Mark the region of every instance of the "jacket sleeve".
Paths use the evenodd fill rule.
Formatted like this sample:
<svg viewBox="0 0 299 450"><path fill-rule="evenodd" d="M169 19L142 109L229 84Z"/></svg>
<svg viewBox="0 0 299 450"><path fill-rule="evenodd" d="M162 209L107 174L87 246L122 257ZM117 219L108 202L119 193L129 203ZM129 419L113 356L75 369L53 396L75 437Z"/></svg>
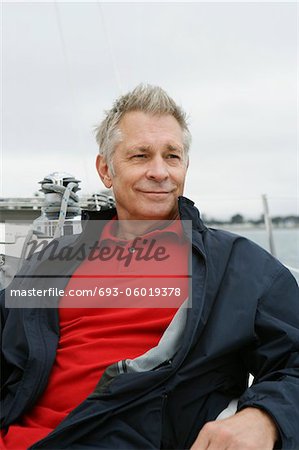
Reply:
<svg viewBox="0 0 299 450"><path fill-rule="evenodd" d="M250 372L254 377L254 382L243 394L238 403L238 410L248 407L257 407L267 411L277 424L280 435L280 441L277 448L288 449L299 449L299 291L298 286L294 278L286 268L282 267L279 273L275 278L271 285L259 300L255 320L256 344L245 351L243 357Z"/></svg>
<svg viewBox="0 0 299 450"><path fill-rule="evenodd" d="M4 356L3 351L3 332L5 325L7 313L7 311L5 308L5 291L1 289L0 294L0 324L1 328L0 332L0 336L1 358L1 366L0 387L1 397L2 399L3 386L7 379L9 375L9 367Z"/></svg>

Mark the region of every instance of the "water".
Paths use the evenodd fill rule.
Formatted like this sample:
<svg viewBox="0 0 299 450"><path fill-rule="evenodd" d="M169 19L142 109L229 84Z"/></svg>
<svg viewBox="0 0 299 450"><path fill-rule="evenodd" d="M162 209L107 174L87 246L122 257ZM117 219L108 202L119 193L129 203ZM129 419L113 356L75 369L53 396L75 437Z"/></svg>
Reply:
<svg viewBox="0 0 299 450"><path fill-rule="evenodd" d="M276 257L285 265L299 269L299 228L278 228L273 230L273 234L276 253ZM258 228L248 229L240 227L236 228L225 228L232 232L246 237L253 241L268 251L269 251L268 237L265 229ZM299 285L299 273L292 272L296 279Z"/></svg>
<svg viewBox="0 0 299 450"><path fill-rule="evenodd" d="M277 258L285 265L299 269L299 228L275 228L273 232ZM225 229L237 234L245 236L255 242L262 247L269 251L268 238L265 229L259 228L249 228L251 229L240 227L225 227ZM4 232L4 224L0 223L0 253L5 253L5 251L3 243L5 239ZM299 284L299 273L292 272L298 282ZM6 248L7 250L10 246L8 244ZM22 234L26 235L26 231ZM11 251L10 254L14 255ZM18 251L20 254L20 249Z"/></svg>

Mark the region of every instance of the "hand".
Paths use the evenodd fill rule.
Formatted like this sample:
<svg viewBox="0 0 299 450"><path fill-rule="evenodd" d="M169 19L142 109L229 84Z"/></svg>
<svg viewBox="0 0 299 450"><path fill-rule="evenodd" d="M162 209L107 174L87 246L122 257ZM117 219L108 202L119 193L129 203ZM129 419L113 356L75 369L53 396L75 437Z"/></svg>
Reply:
<svg viewBox="0 0 299 450"><path fill-rule="evenodd" d="M248 407L239 412L233 416L226 419L206 423L200 432L197 438L193 444L190 450L272 450L278 437L278 430L273 420L267 413L260 409Z"/></svg>

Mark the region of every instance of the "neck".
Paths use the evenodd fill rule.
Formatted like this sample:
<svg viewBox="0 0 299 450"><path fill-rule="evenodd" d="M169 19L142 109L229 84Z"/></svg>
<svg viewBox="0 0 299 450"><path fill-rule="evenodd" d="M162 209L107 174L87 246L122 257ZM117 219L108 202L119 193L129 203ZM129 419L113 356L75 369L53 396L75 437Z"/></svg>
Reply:
<svg viewBox="0 0 299 450"><path fill-rule="evenodd" d="M169 225L172 221L178 218L178 214L177 216L167 220L118 220L116 223L116 236L120 239L131 240L137 237L158 229L163 229Z"/></svg>

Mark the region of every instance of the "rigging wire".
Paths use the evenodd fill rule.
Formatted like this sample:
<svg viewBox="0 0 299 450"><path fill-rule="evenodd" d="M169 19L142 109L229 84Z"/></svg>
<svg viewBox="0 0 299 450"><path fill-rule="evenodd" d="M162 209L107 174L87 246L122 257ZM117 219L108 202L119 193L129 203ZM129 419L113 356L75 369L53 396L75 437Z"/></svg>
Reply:
<svg viewBox="0 0 299 450"><path fill-rule="evenodd" d="M59 37L64 61L66 74L66 80L69 88L71 99L73 106L73 110L77 111L77 105L75 95L75 91L73 81L71 76L70 65L67 52L67 49L64 37L62 25L59 10L58 4L57 0L54 0L54 7Z"/></svg>
<svg viewBox="0 0 299 450"><path fill-rule="evenodd" d="M68 55L66 42L65 41L61 19L57 0L54 0L54 7L59 37L61 45L62 53L64 61L66 77L66 82L68 86L71 99L72 110L74 111L79 124L81 122L81 116L80 109L76 100L75 89L71 72L71 67ZM77 134L78 142L80 143L80 147L85 148L85 143L84 143L80 134L78 131L78 127L75 123L74 126ZM86 164L86 159L83 155L83 167L85 174L85 179L88 184L89 176Z"/></svg>
<svg viewBox="0 0 299 450"><path fill-rule="evenodd" d="M60 13L58 4L58 0L54 0L54 7L57 25L65 67L66 75L66 80L69 89L73 110L76 114L80 121L80 111L76 100L75 89L71 72L71 68L67 50L67 46L65 41ZM98 8L100 19L104 33L111 62L112 66L112 70L116 84L118 90L121 95L122 91L122 86L121 79L116 60L113 50L110 36L109 29L101 3L97 0L96 3ZM88 172L86 165L86 161L84 158L84 165L85 178L88 183L89 179ZM82 142L83 147L84 149L84 142ZM79 127L75 127L77 131Z"/></svg>
<svg viewBox="0 0 299 450"><path fill-rule="evenodd" d="M111 39L109 29L102 6L101 2L99 0L95 1L98 6L99 13L103 28L111 61L113 71L115 79L116 84L120 95L123 91L120 74L116 60L111 42Z"/></svg>

